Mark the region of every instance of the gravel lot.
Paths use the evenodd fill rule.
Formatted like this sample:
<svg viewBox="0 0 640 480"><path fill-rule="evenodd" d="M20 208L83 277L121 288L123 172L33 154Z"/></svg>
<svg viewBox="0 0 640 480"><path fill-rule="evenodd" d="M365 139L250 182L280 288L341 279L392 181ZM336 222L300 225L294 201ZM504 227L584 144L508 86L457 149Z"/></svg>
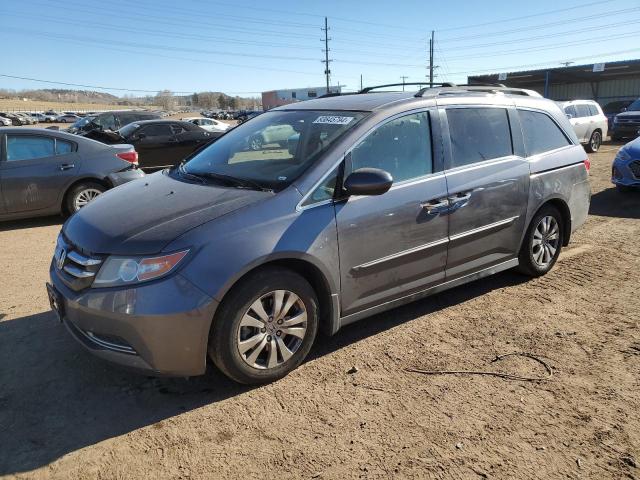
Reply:
<svg viewBox="0 0 640 480"><path fill-rule="evenodd" d="M266 478L363 478L418 477L425 478L640 478L640 345L638 293L640 274L640 194L618 194L609 183L609 170L616 146L604 145L600 154L591 155L593 196L590 217L549 275L532 281L509 271L348 326L335 337L320 339L308 361L286 379L261 388L234 385L212 369L206 376L190 379L153 379L122 371L88 355L49 313L44 284L60 220L51 218L0 224L0 419L0 476L39 478ZM545 359L553 367L553 379L540 382L515 381L491 376L452 375L428 376L405 371L412 366L428 369L502 371L528 376L545 376L543 367L530 359L513 357L491 364L496 355L525 351Z"/></svg>

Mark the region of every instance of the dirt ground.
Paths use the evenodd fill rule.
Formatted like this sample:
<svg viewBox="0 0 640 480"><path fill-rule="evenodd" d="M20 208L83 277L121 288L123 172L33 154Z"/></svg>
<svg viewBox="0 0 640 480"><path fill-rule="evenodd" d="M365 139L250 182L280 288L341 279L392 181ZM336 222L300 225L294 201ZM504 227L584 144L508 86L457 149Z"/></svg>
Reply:
<svg viewBox="0 0 640 480"><path fill-rule="evenodd" d="M610 164L617 146L605 145L599 154L591 155L593 196L589 220L563 252L558 264L546 277L530 280L509 271L353 324L331 338L321 338L308 361L284 380L255 389L236 385L212 369L206 376L190 379L151 379L112 367L84 352L49 312L44 285L60 221L56 217L0 225L0 476L26 478L306 478L310 479L387 478L521 479L538 478L640 479L640 310L638 299L640 272L640 194L619 194L609 183ZM496 355L523 351L544 358L553 368L552 380L539 382L514 381L492 376L450 375L428 376L406 371L410 366L430 369L500 371L529 376L545 376L545 368L530 359L513 357L491 364Z"/></svg>

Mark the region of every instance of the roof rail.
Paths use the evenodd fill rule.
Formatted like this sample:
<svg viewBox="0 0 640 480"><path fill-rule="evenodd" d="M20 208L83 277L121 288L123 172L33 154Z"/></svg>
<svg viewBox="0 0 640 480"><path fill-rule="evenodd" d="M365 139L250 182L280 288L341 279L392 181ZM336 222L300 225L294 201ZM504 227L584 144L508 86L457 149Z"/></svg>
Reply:
<svg viewBox="0 0 640 480"><path fill-rule="evenodd" d="M361 89L358 93L362 94L371 92L372 90L382 88L400 86L422 86L430 83L426 81L424 82L397 83L379 85L368 87ZM443 83L434 83L430 85L442 87L453 87L456 85L447 81ZM430 86L426 88L431 88Z"/></svg>
<svg viewBox="0 0 640 480"><path fill-rule="evenodd" d="M532 90L500 86L465 85L454 85L449 88L424 88L418 91L414 96L418 98L422 97L426 94L431 93L434 95L452 94L460 91L486 93L499 93L517 95L536 97L543 97L539 93Z"/></svg>

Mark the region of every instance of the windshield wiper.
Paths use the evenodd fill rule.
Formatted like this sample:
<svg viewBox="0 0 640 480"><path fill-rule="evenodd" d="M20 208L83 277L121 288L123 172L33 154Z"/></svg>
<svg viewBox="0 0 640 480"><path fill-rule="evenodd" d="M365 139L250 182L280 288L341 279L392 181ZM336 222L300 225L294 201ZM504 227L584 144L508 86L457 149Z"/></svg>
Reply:
<svg viewBox="0 0 640 480"><path fill-rule="evenodd" d="M233 185L237 187L272 192L273 190L262 185L252 180L219 173L209 172L199 172L197 173L189 172L188 173L181 164L180 170L183 174L200 178L219 180Z"/></svg>

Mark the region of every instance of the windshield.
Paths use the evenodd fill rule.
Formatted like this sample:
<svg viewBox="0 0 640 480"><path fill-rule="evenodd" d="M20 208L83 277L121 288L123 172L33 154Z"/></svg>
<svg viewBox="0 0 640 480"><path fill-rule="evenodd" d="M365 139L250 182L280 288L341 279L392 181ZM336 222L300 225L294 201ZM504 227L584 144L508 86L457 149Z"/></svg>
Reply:
<svg viewBox="0 0 640 480"><path fill-rule="evenodd" d="M90 123L96 117L85 117L77 120L72 126L73 127L77 128L81 128Z"/></svg>
<svg viewBox="0 0 640 480"><path fill-rule="evenodd" d="M188 174L202 176L222 175L246 180L267 188L278 190L283 189L299 176L314 162L340 137L347 131L351 129L364 117L364 113L344 111L335 112L299 110L301 111L278 111L268 112L231 130L226 134L190 159L184 166L183 171Z"/></svg>
<svg viewBox="0 0 640 480"><path fill-rule="evenodd" d="M627 109L627 111L640 111L640 99L638 99L631 103Z"/></svg>

